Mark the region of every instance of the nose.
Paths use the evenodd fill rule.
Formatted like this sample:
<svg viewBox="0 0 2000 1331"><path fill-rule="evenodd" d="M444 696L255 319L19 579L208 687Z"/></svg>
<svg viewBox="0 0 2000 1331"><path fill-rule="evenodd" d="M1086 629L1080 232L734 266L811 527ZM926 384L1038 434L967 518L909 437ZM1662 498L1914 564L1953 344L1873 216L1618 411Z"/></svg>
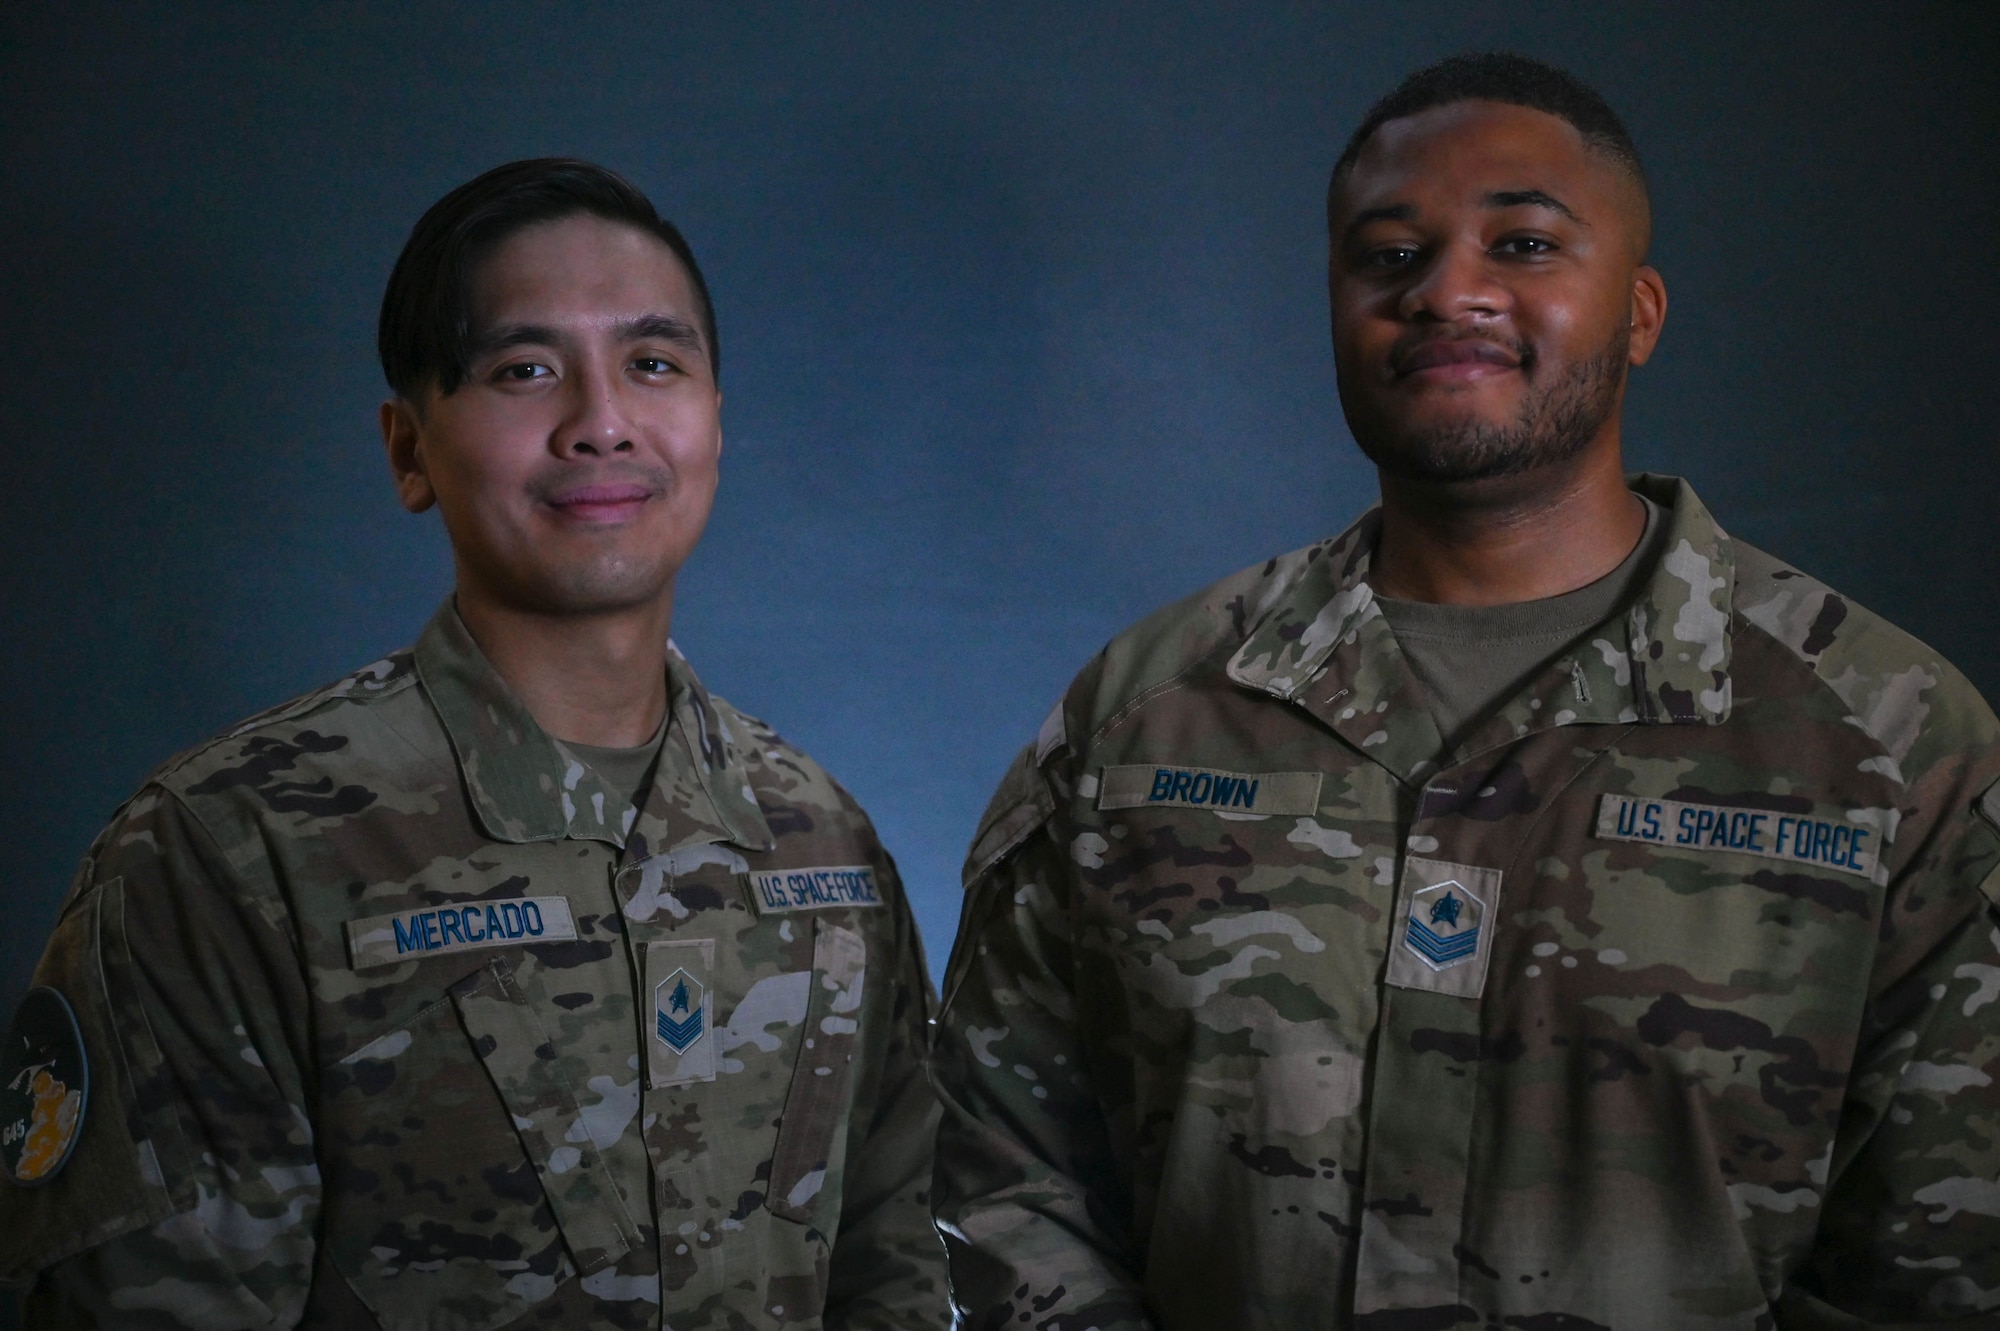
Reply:
<svg viewBox="0 0 2000 1331"><path fill-rule="evenodd" d="M610 456L635 451L634 428L621 399L619 381L616 375L603 373L584 367L572 376L572 401L550 442L554 452L566 458Z"/></svg>
<svg viewBox="0 0 2000 1331"><path fill-rule="evenodd" d="M1451 322L1489 318L1505 313L1511 302L1482 246L1475 244L1448 244L1437 250L1400 296L1399 312L1405 320Z"/></svg>

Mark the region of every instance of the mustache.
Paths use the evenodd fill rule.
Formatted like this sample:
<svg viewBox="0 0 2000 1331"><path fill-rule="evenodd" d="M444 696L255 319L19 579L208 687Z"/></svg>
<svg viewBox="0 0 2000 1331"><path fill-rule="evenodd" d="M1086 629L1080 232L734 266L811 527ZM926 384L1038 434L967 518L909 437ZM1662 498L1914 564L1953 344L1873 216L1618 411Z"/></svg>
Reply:
<svg viewBox="0 0 2000 1331"><path fill-rule="evenodd" d="M1399 337L1390 349L1389 365L1398 378L1411 372L1446 360L1479 359L1516 366L1525 373L1531 371L1536 358L1532 347L1526 340L1483 331L1443 332L1413 329Z"/></svg>

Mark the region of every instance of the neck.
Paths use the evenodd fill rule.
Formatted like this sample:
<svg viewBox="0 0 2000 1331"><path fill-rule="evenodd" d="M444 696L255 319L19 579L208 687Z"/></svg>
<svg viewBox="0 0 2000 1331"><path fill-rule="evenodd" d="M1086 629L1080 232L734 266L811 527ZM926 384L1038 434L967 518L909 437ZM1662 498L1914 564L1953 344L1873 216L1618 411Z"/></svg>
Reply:
<svg viewBox="0 0 2000 1331"><path fill-rule="evenodd" d="M543 730L558 739L602 747L635 747L648 741L660 726L668 701L665 666L672 602L670 593L656 604L610 612L560 615L524 611L468 589L462 579L455 600L462 620L484 654Z"/></svg>
<svg viewBox="0 0 2000 1331"><path fill-rule="evenodd" d="M1382 529L1371 578L1379 594L1396 598L1448 605L1487 606L1543 599L1576 590L1610 573L1633 551L1645 530L1645 508L1626 486L1615 436L1607 446L1594 445L1569 462L1523 474L1470 482L1434 483L1381 473Z"/></svg>

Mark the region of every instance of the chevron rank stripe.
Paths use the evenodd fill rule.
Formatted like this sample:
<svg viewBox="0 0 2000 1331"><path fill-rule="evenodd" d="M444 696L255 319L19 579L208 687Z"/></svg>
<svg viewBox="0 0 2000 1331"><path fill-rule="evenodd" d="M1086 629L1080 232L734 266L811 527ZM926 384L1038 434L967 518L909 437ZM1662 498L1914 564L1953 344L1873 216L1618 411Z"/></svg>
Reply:
<svg viewBox="0 0 2000 1331"><path fill-rule="evenodd" d="M1410 919L1408 934L1409 945L1424 958L1439 965L1471 955L1477 951L1479 932L1478 926L1454 936L1440 936L1418 920Z"/></svg>

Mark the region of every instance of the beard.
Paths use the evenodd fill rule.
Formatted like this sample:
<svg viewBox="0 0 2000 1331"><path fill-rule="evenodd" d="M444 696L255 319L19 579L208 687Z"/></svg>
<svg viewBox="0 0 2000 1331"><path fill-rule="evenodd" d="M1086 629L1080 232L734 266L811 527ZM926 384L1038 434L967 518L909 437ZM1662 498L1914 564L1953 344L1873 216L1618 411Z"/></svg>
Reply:
<svg viewBox="0 0 2000 1331"><path fill-rule="evenodd" d="M1525 473L1572 460L1584 450L1617 409L1629 350L1630 330L1621 326L1600 354L1575 363L1545 385L1535 383L1536 358L1526 346L1514 347L1530 386L1513 421L1499 423L1470 419L1412 432L1357 430L1354 437L1365 456L1381 470L1404 479L1440 483L1468 482Z"/></svg>

